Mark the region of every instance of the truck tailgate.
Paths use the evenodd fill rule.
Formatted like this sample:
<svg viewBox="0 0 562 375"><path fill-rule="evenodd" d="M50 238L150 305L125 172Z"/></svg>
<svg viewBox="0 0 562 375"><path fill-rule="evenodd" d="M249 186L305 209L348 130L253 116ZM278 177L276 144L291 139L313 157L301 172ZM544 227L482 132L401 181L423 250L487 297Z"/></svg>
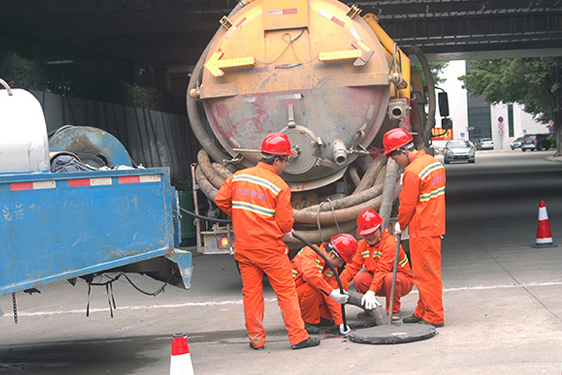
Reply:
<svg viewBox="0 0 562 375"><path fill-rule="evenodd" d="M0 295L35 287L61 280L105 270L156 257L174 253L175 214L177 204L170 184L169 171L166 167L146 169L103 171L58 174L42 173L0 174Z"/></svg>

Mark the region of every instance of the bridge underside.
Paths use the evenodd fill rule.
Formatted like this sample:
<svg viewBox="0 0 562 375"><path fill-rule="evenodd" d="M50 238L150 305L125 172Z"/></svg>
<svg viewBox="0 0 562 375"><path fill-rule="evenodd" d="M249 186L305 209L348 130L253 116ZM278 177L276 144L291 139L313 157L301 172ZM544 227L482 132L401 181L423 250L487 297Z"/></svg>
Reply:
<svg viewBox="0 0 562 375"><path fill-rule="evenodd" d="M237 4L235 0L125 0L121 1L101 0L14 0L0 12L0 45L4 49L13 49L26 56L48 61L75 61L80 60L121 62L128 69L133 66L138 76L144 69L154 72L152 80L161 71L168 75L176 73L185 77L219 26L218 21ZM412 45L419 45L431 60L495 58L521 56L547 56L562 55L562 0L512 0L508 1L474 0L389 0L379 1L345 2L349 5L355 4L363 10L361 14L372 13L377 15L383 28L404 49Z"/></svg>

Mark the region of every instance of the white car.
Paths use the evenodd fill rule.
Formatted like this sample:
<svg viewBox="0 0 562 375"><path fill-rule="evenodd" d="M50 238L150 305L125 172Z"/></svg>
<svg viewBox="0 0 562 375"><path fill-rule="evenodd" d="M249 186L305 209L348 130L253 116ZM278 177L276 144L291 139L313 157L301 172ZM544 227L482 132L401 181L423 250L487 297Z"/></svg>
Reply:
<svg viewBox="0 0 562 375"><path fill-rule="evenodd" d="M444 163L448 164L452 161L465 161L469 163L475 163L475 150L473 145L469 141L461 140L452 140L447 142L444 151Z"/></svg>
<svg viewBox="0 0 562 375"><path fill-rule="evenodd" d="M522 136L515 139L515 140L510 143L511 150L513 150L517 148L521 148L521 141L522 141L524 137Z"/></svg>
<svg viewBox="0 0 562 375"><path fill-rule="evenodd" d="M477 143L477 149L480 150L491 150L494 148L494 144L492 139L490 138L481 138Z"/></svg>

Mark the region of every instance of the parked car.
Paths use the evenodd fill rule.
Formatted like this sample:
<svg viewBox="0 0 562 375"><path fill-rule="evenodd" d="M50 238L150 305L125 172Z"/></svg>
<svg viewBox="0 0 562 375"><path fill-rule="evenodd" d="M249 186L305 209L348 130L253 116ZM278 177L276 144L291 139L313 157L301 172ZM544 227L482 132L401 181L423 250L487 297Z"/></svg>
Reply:
<svg viewBox="0 0 562 375"><path fill-rule="evenodd" d="M521 142L521 149L523 152L527 150L537 150L537 151L549 149L551 143L548 138L548 134L529 134L525 136Z"/></svg>
<svg viewBox="0 0 562 375"><path fill-rule="evenodd" d="M491 150L494 148L494 144L491 138L483 138L479 140L478 139L476 146L477 149L480 150Z"/></svg>
<svg viewBox="0 0 562 375"><path fill-rule="evenodd" d="M525 136L521 136L512 141L510 144L511 149L513 150L517 148L521 148L521 142L524 137Z"/></svg>
<svg viewBox="0 0 562 375"><path fill-rule="evenodd" d="M448 164L452 161L466 161L469 163L475 163L475 149L471 142L463 140L451 140L446 143L444 151L444 163Z"/></svg>

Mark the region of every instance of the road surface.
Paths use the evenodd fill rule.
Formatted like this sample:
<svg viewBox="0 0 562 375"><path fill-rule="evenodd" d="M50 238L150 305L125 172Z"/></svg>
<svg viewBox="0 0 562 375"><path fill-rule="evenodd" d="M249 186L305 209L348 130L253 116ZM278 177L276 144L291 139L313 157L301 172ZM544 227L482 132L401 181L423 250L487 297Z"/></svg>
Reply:
<svg viewBox="0 0 562 375"><path fill-rule="evenodd" d="M258 352L250 349L245 334L241 296L241 283L232 258L224 255L194 257L193 287L188 291L169 286L158 297L148 297L137 292L125 281L115 283L113 291L117 307L111 319L106 288L93 288L90 298L90 318L85 313L88 302L87 285L80 280L74 288L65 281L42 288L39 295L17 294L19 324L13 324L11 295L0 297L0 305L6 314L0 318L0 374L168 374L172 336L176 331L187 334L195 374L364 374L560 374L562 346L561 322L562 312L562 248L534 249L539 201L545 200L555 243L562 239L562 164L544 160L549 152L478 151L475 164L447 164L447 234L443 244L443 271L446 323L433 338L413 343L375 346L353 343L343 337L324 335L320 347L295 351L290 348L273 292L267 285L265 323L268 334L266 350ZM132 280L145 290L155 290L162 284L147 277L134 276ZM417 295L415 290L403 299L403 317L413 313ZM358 308L351 306L346 309L349 320L354 321Z"/></svg>

